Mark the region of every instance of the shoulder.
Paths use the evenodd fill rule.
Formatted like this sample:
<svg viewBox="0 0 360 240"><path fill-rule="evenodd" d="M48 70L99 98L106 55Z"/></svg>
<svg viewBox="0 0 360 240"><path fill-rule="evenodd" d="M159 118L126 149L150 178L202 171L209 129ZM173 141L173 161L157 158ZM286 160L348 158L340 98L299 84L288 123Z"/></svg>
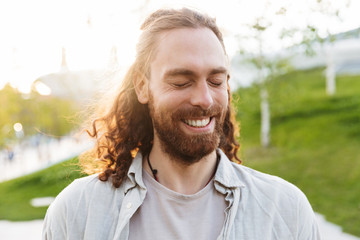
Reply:
<svg viewBox="0 0 360 240"><path fill-rule="evenodd" d="M233 168L238 177L245 187L251 194L269 196L269 199L271 199L275 196L279 195L283 198L286 198L290 200L297 200L301 199L306 198L302 191L297 187L291 183L277 176L272 175L261 172L250 168L243 165L232 163Z"/></svg>
<svg viewBox="0 0 360 240"><path fill-rule="evenodd" d="M232 164L233 167L237 176L243 184L243 188L241 190L243 201L248 207L248 210L254 209L258 209L266 214L274 216L277 215L294 220L297 219L296 221L314 218L314 214L311 206L306 196L298 187L287 181L279 177L272 175L260 172L242 165Z"/></svg>
<svg viewBox="0 0 360 240"><path fill-rule="evenodd" d="M109 212L118 212L121 202L123 194L122 189L114 188L110 180L105 182L99 180L97 174L75 180L60 193L48 209L44 220L43 235L47 237L47 239L64 239L71 236L75 239L82 235L85 230L85 225L89 223L89 219L94 219L90 216L96 216L100 218L105 218L107 217L102 215L108 215ZM94 227L96 224L92 224Z"/></svg>
<svg viewBox="0 0 360 240"><path fill-rule="evenodd" d="M104 182L98 179L98 174L94 174L86 177L80 178L75 180L69 185L61 192L59 194L49 208L74 208L78 206L88 206L90 202L97 201L106 201L106 199L110 198L116 193L117 189L113 187L110 179ZM101 197L103 196L108 196L105 198Z"/></svg>
<svg viewBox="0 0 360 240"><path fill-rule="evenodd" d="M237 176L243 184L241 191L242 206L246 206L243 213L254 218L263 219L264 222L258 224L265 227L268 222L272 222L275 226L269 225L269 229L276 227L277 234L282 234L286 232L290 233L296 239L319 239L318 234L318 230L315 217L314 212L306 196L299 188L287 181L279 177L260 172L242 165L232 163L233 169Z"/></svg>
<svg viewBox="0 0 360 240"><path fill-rule="evenodd" d="M76 179L59 194L58 198L64 197L66 198L67 196L76 197L76 196L94 194L94 191L98 192L98 191L102 192L107 191L105 192L110 192L114 190L114 189L110 180L103 182L105 181L100 181L98 178L98 174L94 174L89 176L77 179Z"/></svg>
<svg viewBox="0 0 360 240"><path fill-rule="evenodd" d="M280 232L287 228L293 235L299 236L300 237L295 239L318 239L318 231L315 216L312 208L306 196L299 188L287 181L279 177L263 173L242 165L232 164L234 170L238 177L243 183L242 195L242 200L246 207L245 212L250 215L263 216L260 218L267 218L283 228ZM267 223L261 223L264 225Z"/></svg>
<svg viewBox="0 0 360 240"><path fill-rule="evenodd" d="M220 151L221 160L218 165L218 169L215 178L227 188L240 187L241 191L243 195L242 198L251 198L251 202L256 202L259 204L283 204L287 201L287 205L294 207L294 204L298 204L298 201L307 201L306 197L298 187L279 177L264 173L258 171L237 163L231 162L223 152Z"/></svg>
<svg viewBox="0 0 360 240"><path fill-rule="evenodd" d="M85 177L77 179L76 179L59 193L55 200L51 205L64 204L68 203L73 202L73 200L81 198L83 195L87 195L92 193L94 188L100 184L100 181L97 174L96 175L92 175ZM102 184L101 185L105 186L106 185Z"/></svg>

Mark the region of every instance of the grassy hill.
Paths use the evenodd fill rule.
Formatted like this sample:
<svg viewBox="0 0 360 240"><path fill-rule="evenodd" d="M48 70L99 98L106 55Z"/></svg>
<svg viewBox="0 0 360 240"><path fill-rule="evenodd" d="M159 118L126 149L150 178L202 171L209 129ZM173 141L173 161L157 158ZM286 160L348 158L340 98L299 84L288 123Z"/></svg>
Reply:
<svg viewBox="0 0 360 240"><path fill-rule="evenodd" d="M322 74L323 69L314 69L307 71L290 73L275 80L268 85L270 98L272 128L271 133L271 147L264 149L259 146L260 118L258 87L239 89L234 95L236 100L237 118L241 123L241 137L242 149L241 156L244 164L261 171L279 176L293 183L305 192L315 211L324 214L328 220L342 226L345 231L360 236L360 80L360 76L343 76L337 78L337 94L331 98L325 94L325 79Z"/></svg>
<svg viewBox="0 0 360 240"><path fill-rule="evenodd" d="M0 220L7 220L18 221L38 219L44 218L47 208L48 207L32 207L30 203L31 199L41 197L56 196L58 193L75 179L83 176L80 171L78 164L78 159L76 158L58 164L32 174L4 182L0 183Z"/></svg>
<svg viewBox="0 0 360 240"><path fill-rule="evenodd" d="M315 211L324 214L328 220L341 225L345 231L360 236L360 84L360 76L349 76L339 77L337 81L337 94L333 98L325 95L325 81L320 68L308 71L290 73L275 80L268 85L271 99L272 129L271 136L272 142L271 147L264 149L259 146L259 137L260 119L258 89L255 87L238 90L234 95L237 119L241 122L241 157L245 165L272 174L277 175L293 183L303 190L308 197ZM9 181L0 183L0 219L17 220L26 220L43 218L47 207L35 208L30 205L30 200L35 197L55 196L74 179L82 176L77 165L77 159L73 159L36 173Z"/></svg>

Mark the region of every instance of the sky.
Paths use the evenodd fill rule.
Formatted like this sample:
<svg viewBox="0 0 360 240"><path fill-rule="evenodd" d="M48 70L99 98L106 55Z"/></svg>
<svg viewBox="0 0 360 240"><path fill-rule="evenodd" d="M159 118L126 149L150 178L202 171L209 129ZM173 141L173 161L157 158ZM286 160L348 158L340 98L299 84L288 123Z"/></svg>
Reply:
<svg viewBox="0 0 360 240"><path fill-rule="evenodd" d="M224 33L227 50L230 57L237 53L241 41L241 48L256 52L257 46L245 37L253 34L247 26L254 23L255 19L261 17L265 19L265 24L271 23L271 30L266 33L265 49L275 51L294 42L284 41L280 42L277 36L282 29L295 27L303 28L308 24L316 24L319 28L322 35L350 30L360 26L360 15L356 9L360 9L360 0L322 0L322 9L316 4L317 0L226 0L222 1L210 0L187 1L173 0L138 0L130 1L108 0L99 1L91 0L14 0L0 2L0 77L0 89L8 82L23 92L29 92L31 85L38 77L60 71L62 48L66 49L67 64L70 70L76 71L94 69L105 69L109 61L111 48L116 46L119 66L125 68L131 64L134 58L136 41L140 33L139 28L145 16L160 7L180 7L185 6L197 9L210 15L216 17L218 24ZM332 12L339 9L339 16L342 20L318 12L318 10ZM283 8L287 10L284 15L274 14Z"/></svg>

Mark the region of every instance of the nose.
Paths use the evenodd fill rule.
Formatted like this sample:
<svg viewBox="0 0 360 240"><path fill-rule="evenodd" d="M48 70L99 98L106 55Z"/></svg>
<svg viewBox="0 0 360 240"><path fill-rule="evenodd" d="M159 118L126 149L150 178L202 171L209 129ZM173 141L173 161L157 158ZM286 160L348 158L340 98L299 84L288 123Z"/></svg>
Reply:
<svg viewBox="0 0 360 240"><path fill-rule="evenodd" d="M202 82L198 82L193 90L191 98L191 104L194 106L198 106L202 108L203 109L208 109L212 106L213 102L213 98L211 93L211 89L209 89L209 85L208 85L207 81L200 81Z"/></svg>

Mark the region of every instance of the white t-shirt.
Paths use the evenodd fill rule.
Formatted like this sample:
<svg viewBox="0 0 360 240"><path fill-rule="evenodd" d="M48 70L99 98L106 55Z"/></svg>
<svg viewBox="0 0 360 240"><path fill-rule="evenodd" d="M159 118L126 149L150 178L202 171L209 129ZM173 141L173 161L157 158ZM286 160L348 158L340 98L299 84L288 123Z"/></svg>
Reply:
<svg viewBox="0 0 360 240"><path fill-rule="evenodd" d="M147 189L147 193L143 203L130 220L130 231L129 240L163 239L166 240L172 239L183 240L195 239L200 240L206 240L217 239L224 224L225 216L225 210L228 205L224 195L215 190L213 180L211 180L208 185L198 192L192 195L186 195L175 192L158 183L150 174L143 170L143 179Z"/></svg>

